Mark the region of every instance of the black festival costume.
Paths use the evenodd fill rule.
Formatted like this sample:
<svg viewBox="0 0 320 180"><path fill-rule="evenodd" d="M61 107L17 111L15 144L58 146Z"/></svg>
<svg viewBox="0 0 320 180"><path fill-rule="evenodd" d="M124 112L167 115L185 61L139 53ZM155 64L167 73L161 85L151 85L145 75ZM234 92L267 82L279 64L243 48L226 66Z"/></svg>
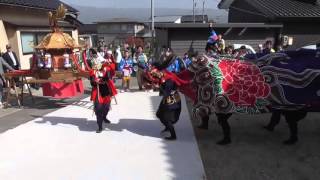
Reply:
<svg viewBox="0 0 320 180"><path fill-rule="evenodd" d="M156 115L160 120L161 122L165 127L164 131L169 131L171 135L170 137L166 137L166 139L171 140L172 140L176 139L176 135L175 130L173 125L178 121L180 116L181 110L181 99L179 94L177 90L177 86L173 80L169 79L167 79L160 87L160 91L162 91L162 93L163 97L161 101L157 112Z"/></svg>

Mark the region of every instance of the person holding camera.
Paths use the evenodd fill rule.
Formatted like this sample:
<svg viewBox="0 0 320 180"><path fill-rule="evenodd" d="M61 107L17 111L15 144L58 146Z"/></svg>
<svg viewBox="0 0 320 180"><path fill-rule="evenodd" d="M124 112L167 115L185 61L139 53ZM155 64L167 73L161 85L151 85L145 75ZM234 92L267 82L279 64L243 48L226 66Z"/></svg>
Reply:
<svg viewBox="0 0 320 180"><path fill-rule="evenodd" d="M5 69L6 67L7 71L12 71L14 70L0 55L0 109L3 108L3 98L4 88L6 87L5 83L6 83L4 75L5 71L4 67Z"/></svg>

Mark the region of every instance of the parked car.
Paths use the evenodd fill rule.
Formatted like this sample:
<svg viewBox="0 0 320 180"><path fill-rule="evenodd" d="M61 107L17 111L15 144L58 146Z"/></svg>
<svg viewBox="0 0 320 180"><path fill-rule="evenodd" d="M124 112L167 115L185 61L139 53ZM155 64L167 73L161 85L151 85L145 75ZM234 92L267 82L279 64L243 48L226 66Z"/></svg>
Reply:
<svg viewBox="0 0 320 180"><path fill-rule="evenodd" d="M240 49L242 46L245 46L248 52L248 54L256 54L256 52L252 46L245 44L234 44L232 45L234 50Z"/></svg>
<svg viewBox="0 0 320 180"><path fill-rule="evenodd" d="M297 49L297 50L304 49L316 50L317 49L316 44L312 44L312 45L303 46L303 47Z"/></svg>

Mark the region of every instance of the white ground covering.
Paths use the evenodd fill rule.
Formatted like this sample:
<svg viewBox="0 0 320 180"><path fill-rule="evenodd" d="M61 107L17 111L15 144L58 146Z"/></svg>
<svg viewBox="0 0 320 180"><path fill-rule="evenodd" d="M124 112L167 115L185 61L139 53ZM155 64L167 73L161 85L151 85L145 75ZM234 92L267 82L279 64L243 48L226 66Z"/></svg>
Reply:
<svg viewBox="0 0 320 180"><path fill-rule="evenodd" d="M0 135L0 180L10 180L14 179L23 180L103 180L171 180L175 179L182 180L199 180L204 179L204 170L185 103L179 121L176 126L178 140L169 142L162 140L159 131L164 128L154 115L160 100L156 93L135 92L119 94L117 98L119 105L113 105L108 118L112 121L112 125L105 125L106 130L99 134L94 133L97 127L90 103L87 99L66 107L42 117L35 117L36 119Z"/></svg>

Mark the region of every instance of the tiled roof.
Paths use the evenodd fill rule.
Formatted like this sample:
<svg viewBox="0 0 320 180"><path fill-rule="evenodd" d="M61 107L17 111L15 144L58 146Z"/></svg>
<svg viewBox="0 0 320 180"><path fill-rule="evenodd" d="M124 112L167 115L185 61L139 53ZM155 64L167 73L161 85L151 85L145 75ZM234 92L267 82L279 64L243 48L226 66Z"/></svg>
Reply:
<svg viewBox="0 0 320 180"><path fill-rule="evenodd" d="M306 18L310 17L312 18L316 17L320 17L320 7L319 3L310 3L304 2L307 0L245 0L246 2L250 4L258 10L263 13L267 16L271 18L278 18L276 17L285 18L294 18L301 17ZM218 7L223 9L227 9L231 7L233 2L238 0L223 0L219 3Z"/></svg>
<svg viewBox="0 0 320 180"><path fill-rule="evenodd" d="M69 12L76 13L79 11L70 6L58 0L0 0L0 5L4 5L19 6L33 8L51 10L56 10L58 6L62 3L63 3L68 10Z"/></svg>
<svg viewBox="0 0 320 180"><path fill-rule="evenodd" d="M200 22L202 23L203 21L208 22L208 17L207 15L201 16L203 15L195 15L195 23L196 22ZM193 19L193 15L185 15L181 17L181 22L183 23L192 22L194 21Z"/></svg>
<svg viewBox="0 0 320 180"><path fill-rule="evenodd" d="M286 17L284 18L293 17L320 17L320 5L318 4L313 4L300 1L296 0L247 0L247 3L248 2L262 12L268 16L273 17Z"/></svg>
<svg viewBox="0 0 320 180"><path fill-rule="evenodd" d="M96 22L99 23L143 23L139 21L139 20L127 18L111 18L113 19L108 19Z"/></svg>
<svg viewBox="0 0 320 180"><path fill-rule="evenodd" d="M236 0L221 0L219 4L218 3L218 8L223 9L229 9L230 5Z"/></svg>

